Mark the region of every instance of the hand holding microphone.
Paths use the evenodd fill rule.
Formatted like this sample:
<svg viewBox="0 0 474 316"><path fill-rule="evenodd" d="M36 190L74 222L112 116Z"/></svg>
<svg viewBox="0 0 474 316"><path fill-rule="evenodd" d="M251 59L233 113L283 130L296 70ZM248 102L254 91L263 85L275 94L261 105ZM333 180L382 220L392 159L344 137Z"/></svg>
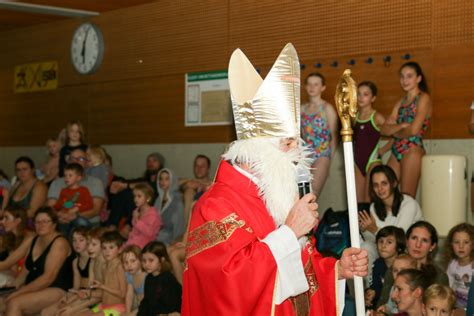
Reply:
<svg viewBox="0 0 474 316"><path fill-rule="evenodd" d="M298 239L304 236L314 228L318 223L319 216L317 212L318 206L316 202L316 196L312 193L310 193L311 176L307 170L306 171L299 169L298 172L298 185L300 198L291 209L285 222L285 224L292 229Z"/></svg>

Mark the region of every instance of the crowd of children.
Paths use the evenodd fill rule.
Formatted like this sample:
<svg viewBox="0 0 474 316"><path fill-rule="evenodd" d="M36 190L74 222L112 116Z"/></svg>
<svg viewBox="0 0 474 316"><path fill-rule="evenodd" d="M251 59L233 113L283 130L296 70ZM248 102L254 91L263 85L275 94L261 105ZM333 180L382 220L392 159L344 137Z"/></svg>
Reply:
<svg viewBox="0 0 474 316"><path fill-rule="evenodd" d="M450 230L445 246L445 267L443 268L432 260L433 255L436 250L437 239L431 230L430 225L425 222L417 222L407 231L406 238L402 229L392 226L386 226L377 233L377 246L379 257L374 263L372 271L371 283L365 294L365 303L367 308L372 311L373 315L432 315L466 315L466 308L472 308L474 300L471 283L474 272L474 225L463 223L457 225ZM405 245L407 245L407 253L405 253Z"/></svg>
<svg viewBox="0 0 474 316"><path fill-rule="evenodd" d="M0 210L0 288L6 295L0 295L0 314L5 310L9 314L31 312L47 315L150 315L179 313L181 306L181 288L186 239L186 225L189 221L192 203L205 192L211 183L209 176L210 158L199 154L194 161L195 179L179 179L173 171L164 167L164 157L158 153L148 155L144 178L127 180L114 175L111 158L101 146L86 145L83 126L79 121L71 121L59 137L48 139L48 161L39 170L28 156L20 157L15 162L16 176L12 187L8 178L2 171L0 178L1 205ZM46 262L54 241L54 255L59 253L57 265L70 282L59 289L44 281L35 290L49 295L47 291L53 291L55 296L50 296L40 304L28 307L26 298L19 305L11 299L24 292L15 290L21 276L26 273L30 279L36 276L36 249L44 250L40 258ZM36 238L47 223L47 242ZM70 239L70 246L56 249L65 239L59 236ZM44 219L36 220L38 210L48 213ZM48 274L55 275L54 267ZM40 269L49 269L43 264ZM189 199L183 199L183 192Z"/></svg>
<svg viewBox="0 0 474 316"><path fill-rule="evenodd" d="M72 243L76 256L72 264L74 275L73 285L59 302L47 307L41 311L41 315L150 315L179 313L181 306L181 286L172 272L171 265L165 245L158 241L152 241L146 244L142 249L135 245L125 246L123 237L116 231L108 231L102 228L88 228L80 226L74 229L72 235Z"/></svg>

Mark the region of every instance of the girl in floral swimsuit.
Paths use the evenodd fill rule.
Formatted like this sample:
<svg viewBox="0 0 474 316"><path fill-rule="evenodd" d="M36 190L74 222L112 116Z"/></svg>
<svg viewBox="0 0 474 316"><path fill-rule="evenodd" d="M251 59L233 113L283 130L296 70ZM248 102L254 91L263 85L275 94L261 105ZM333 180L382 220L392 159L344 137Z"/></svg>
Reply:
<svg viewBox="0 0 474 316"><path fill-rule="evenodd" d="M309 98L309 102L303 105L301 111L301 131L303 140L311 147L314 152L314 162L312 166L313 179L312 186L313 191L317 196L321 192L325 182L329 173L330 163L336 149L338 137L337 128L337 115L333 106L321 98L321 94L325 89L325 79L320 73L312 73L305 78L305 87Z"/></svg>
<svg viewBox="0 0 474 316"><path fill-rule="evenodd" d="M392 147L392 152L388 164L396 173L399 178L401 191L415 198L421 171L421 160L425 152L422 139L428 127L432 109L431 100L429 95L425 77L419 64L415 62L406 62L400 69L400 82L402 88L407 94L397 103L385 125L381 129L381 134L395 138Z"/></svg>

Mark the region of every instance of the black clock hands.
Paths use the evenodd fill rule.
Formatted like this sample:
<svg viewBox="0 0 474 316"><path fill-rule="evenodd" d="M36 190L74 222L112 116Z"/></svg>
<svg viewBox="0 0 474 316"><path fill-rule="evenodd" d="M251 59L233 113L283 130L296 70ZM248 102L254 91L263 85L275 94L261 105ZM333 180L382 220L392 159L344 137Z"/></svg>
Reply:
<svg viewBox="0 0 474 316"><path fill-rule="evenodd" d="M85 56L86 44L87 38L89 31L90 27L88 27L85 31L85 36L83 42L81 53L82 58L83 60L83 64L85 64Z"/></svg>

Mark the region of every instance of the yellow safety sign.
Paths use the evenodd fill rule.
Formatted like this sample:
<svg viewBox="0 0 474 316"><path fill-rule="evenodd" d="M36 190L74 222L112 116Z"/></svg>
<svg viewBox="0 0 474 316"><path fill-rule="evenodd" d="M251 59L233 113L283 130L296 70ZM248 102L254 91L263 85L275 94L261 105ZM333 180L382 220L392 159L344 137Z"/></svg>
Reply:
<svg viewBox="0 0 474 316"><path fill-rule="evenodd" d="M42 62L20 65L15 67L14 76L14 92L17 93L32 92L56 89L58 85L58 65L57 61L50 61L46 62Z"/></svg>

